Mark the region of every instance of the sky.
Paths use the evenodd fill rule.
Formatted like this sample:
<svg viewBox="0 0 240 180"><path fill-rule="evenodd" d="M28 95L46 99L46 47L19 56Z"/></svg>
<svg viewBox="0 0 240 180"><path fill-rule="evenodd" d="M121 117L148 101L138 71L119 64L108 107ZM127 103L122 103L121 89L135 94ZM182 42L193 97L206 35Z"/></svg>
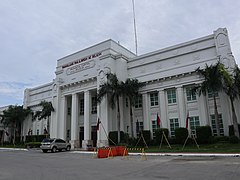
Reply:
<svg viewBox="0 0 240 180"><path fill-rule="evenodd" d="M55 77L55 73L57 60L65 56L108 39L112 39L135 53L135 47L132 4L132 0L0 0L0 7L0 106L13 105L23 105L24 89L38 86L52 81ZM227 27L228 31L232 50L237 63L240 64L240 1L232 0L135 0L135 6L138 48L138 55L144 54L150 52L212 34L215 29Z"/></svg>

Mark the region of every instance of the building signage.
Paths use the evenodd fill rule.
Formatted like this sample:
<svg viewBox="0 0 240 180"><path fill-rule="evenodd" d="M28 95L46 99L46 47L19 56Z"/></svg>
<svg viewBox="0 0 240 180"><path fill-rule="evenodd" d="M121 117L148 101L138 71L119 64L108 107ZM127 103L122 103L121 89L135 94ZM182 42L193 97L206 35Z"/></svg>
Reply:
<svg viewBox="0 0 240 180"><path fill-rule="evenodd" d="M85 61L95 58L103 54L100 52L98 53L96 53L86 57L76 60L70 63L66 64L62 66L63 69L74 65L77 64L78 64Z"/></svg>
<svg viewBox="0 0 240 180"><path fill-rule="evenodd" d="M91 68L95 66L95 62L94 60L90 60L92 61L85 62L72 67L68 68L66 72L68 74L66 75L70 75L84 70Z"/></svg>

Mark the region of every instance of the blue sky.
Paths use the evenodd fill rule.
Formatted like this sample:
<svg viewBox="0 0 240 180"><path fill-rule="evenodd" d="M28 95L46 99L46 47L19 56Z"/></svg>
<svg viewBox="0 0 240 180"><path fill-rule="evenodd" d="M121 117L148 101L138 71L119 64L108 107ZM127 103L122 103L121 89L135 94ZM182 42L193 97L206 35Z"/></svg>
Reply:
<svg viewBox="0 0 240 180"><path fill-rule="evenodd" d="M117 41L130 50L135 51L134 40L132 6L132 0L38 0L0 0L0 65L1 69L0 74L0 106L15 104L21 105L23 102L23 95L24 89L34 87L51 81L56 76L54 75L57 59L82 49L110 38ZM238 64L240 63L240 12L239 14L240 1L232 0L203 0L199 1L189 0L135 0L136 20L137 24L138 46L138 53L142 54L211 34L219 27L226 27L228 30L233 53Z"/></svg>

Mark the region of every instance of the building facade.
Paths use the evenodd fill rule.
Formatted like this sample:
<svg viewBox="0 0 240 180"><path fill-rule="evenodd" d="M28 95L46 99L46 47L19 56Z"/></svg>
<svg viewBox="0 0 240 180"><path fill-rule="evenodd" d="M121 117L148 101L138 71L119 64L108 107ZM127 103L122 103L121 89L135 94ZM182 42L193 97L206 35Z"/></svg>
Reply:
<svg viewBox="0 0 240 180"><path fill-rule="evenodd" d="M156 120L158 114L161 120L161 127L168 128L171 136L174 136L174 129L180 127L185 127L187 114L189 114L190 126L193 132L197 126L209 125L213 128L213 133L216 134L216 123L214 117L214 105L211 91L205 96L191 93L191 89L204 80L196 73L196 69L200 67L204 68L206 64L210 65L215 63L219 60L228 68L233 68L236 64L232 54L227 31L225 28L219 28L210 35L170 47L138 56L114 41L110 40L105 41L62 58L57 61L57 65L55 73L56 77L52 82L41 86L25 90L24 95L24 106L29 107L34 111L42 109L38 104L43 100L51 102L55 110L52 114L49 123L50 137L58 137L70 141L73 147L81 147L85 148L90 145L105 146L109 143L107 136L109 132L117 130L117 116L116 109L112 109L106 96L99 105L96 100L97 92L101 84L107 81L106 74L110 72L116 74L119 80L124 81L128 78L136 78L141 82L145 82L147 85L140 89L141 96L137 99L133 113L133 122L130 122L130 109L127 97L121 97L120 102L120 129L132 136L136 136L136 123L138 122L141 129L151 130L153 139L157 123ZM220 127L221 135L228 135L228 126L232 124L231 117L231 107L228 97L223 93L219 91L217 99L217 105L220 116ZM30 117L24 121L23 131L23 135L27 135L30 128L34 134L42 134L47 125L47 119L39 121ZM102 124L98 132L96 128L98 117ZM240 107L239 102L235 102L236 107ZM238 120L240 117L240 112L237 112Z"/></svg>

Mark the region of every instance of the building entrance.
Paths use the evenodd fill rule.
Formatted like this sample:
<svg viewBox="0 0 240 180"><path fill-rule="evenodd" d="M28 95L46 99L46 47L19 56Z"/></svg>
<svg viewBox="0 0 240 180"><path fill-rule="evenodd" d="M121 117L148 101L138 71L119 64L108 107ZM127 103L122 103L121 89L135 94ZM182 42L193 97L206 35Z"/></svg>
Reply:
<svg viewBox="0 0 240 180"><path fill-rule="evenodd" d="M79 143L81 149L82 147L82 142L84 139L84 127L80 127L79 136Z"/></svg>
<svg viewBox="0 0 240 180"><path fill-rule="evenodd" d="M96 147L97 141L97 127L96 126L92 126L91 137L92 142L93 140L93 147Z"/></svg>

